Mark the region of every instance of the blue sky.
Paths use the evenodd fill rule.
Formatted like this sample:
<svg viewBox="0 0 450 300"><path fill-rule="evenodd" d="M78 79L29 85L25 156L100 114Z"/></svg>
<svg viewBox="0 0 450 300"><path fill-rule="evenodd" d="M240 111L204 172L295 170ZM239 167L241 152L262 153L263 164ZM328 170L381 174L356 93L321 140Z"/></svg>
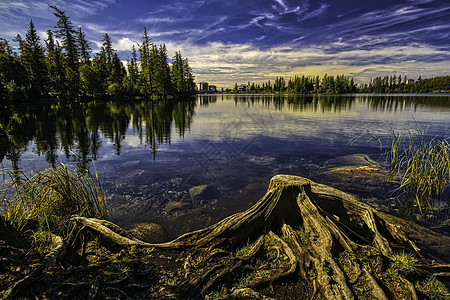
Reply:
<svg viewBox="0 0 450 300"><path fill-rule="evenodd" d="M354 77L356 82L367 82L371 77L397 74L406 75L410 78L450 75L450 0L323 0L319 1L297 0L204 0L190 1L156 0L147 1L101 0L44 0L0 0L0 36L9 40L18 33L24 36L31 18L43 38L47 29L51 29L56 21L48 4L55 5L66 12L75 26L81 25L92 43L94 51L98 50L104 32L109 33L121 58L125 61L130 53L131 45L139 41L145 25L155 45L165 43L170 55L179 50L188 58L198 81L207 81L222 87L231 87L236 82L262 82L278 76L340 74Z"/></svg>

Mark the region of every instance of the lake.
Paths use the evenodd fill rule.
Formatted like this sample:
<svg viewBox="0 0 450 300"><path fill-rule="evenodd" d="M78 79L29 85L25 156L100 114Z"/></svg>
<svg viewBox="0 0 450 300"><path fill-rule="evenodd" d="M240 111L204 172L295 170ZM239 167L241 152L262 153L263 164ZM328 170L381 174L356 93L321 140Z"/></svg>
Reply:
<svg viewBox="0 0 450 300"><path fill-rule="evenodd" d="M305 95L201 95L179 102L107 101L84 103L32 105L19 104L2 108L0 119L0 160L5 168L25 170L46 168L58 162L67 163L76 167L88 167L98 172L104 185L113 221L123 226L137 222L155 222L164 226L167 233L165 239L171 239L182 233L211 224L232 213L246 209L264 195L270 178L277 174L290 174L304 176L329 185L328 178L318 176L330 160L349 154L363 154L385 165L384 152L389 149L393 132L405 135L414 130L421 130L427 137L450 138L450 95L371 95L359 94L329 96ZM388 194L381 192L368 193L364 186L344 189L361 197L386 198Z"/></svg>

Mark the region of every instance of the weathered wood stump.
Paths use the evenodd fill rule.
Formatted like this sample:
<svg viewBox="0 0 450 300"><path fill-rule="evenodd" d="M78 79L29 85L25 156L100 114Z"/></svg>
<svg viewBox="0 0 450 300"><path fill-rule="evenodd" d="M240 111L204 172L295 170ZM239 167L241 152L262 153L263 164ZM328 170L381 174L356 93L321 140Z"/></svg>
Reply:
<svg viewBox="0 0 450 300"><path fill-rule="evenodd" d="M154 247L156 251L180 251L184 255L184 281L203 295L209 293L220 285L227 285L231 293L236 297L254 297L258 287L271 287L277 280L295 278L310 287L310 297L320 294L328 299L353 299L357 298L378 299L388 299L398 292L399 284L403 287L402 293L408 298L417 298L414 285L405 278L396 286L392 285L386 272L393 249L406 249L417 257L421 257L420 249L407 237L393 217L384 215L350 195L327 186L315 183L301 177L285 175L278 175L272 178L266 194L252 207L246 211L232 215L209 227L185 234L168 243L154 244L144 242L130 236L119 227L108 221L75 217L75 221L102 234L118 244L127 247Z"/></svg>

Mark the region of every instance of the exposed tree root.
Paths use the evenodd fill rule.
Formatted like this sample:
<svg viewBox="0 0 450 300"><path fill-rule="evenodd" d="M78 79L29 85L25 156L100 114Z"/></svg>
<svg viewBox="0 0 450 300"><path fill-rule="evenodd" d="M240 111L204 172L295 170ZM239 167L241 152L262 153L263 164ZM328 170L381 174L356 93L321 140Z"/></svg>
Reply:
<svg viewBox="0 0 450 300"><path fill-rule="evenodd" d="M53 241L54 247L51 251L46 257L45 261L39 265L32 271L27 275L21 279L15 282L15 284L1 294L1 299L8 299L13 298L19 289L24 289L28 288L28 284L33 280L43 273L46 268L53 266L62 259L66 252L66 248L65 244L63 240L60 236L53 235Z"/></svg>
<svg viewBox="0 0 450 300"><path fill-rule="evenodd" d="M357 298L386 299L397 292L382 274L389 265L383 264L393 252L393 247L406 249L420 257L420 249L410 240L391 216L387 216L360 202L357 198L335 189L295 176L279 175L272 178L267 192L263 198L247 211L235 214L209 227L183 235L171 242L160 244L146 243L128 235L119 227L107 221L78 217L72 218L79 224L97 231L121 246L143 248L153 247L157 250L185 251L183 280L201 294L208 294L221 284L231 288L235 297L251 297L259 293L253 290L261 287L270 286L281 279L297 278L309 286L311 298L318 293L329 299L353 299ZM417 297L413 284L403 278L406 296L413 298Z"/></svg>

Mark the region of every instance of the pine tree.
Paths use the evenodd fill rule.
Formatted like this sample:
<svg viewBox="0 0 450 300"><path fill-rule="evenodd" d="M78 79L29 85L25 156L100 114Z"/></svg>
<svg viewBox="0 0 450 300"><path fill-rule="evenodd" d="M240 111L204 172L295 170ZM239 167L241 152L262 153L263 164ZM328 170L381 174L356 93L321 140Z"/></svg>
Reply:
<svg viewBox="0 0 450 300"><path fill-rule="evenodd" d="M161 45L158 49L155 45L153 48L152 54L155 58L151 60L154 62L154 85L155 92L160 96L165 96L172 92L170 69L168 62L167 51L165 45Z"/></svg>
<svg viewBox="0 0 450 300"><path fill-rule="evenodd" d="M55 41L53 33L50 29L47 32L47 40L45 40L46 46L47 48L46 63L49 76L49 90L52 94L57 95L61 95L65 89L66 81L65 71L64 67L65 61L62 53L62 49L60 46L58 41Z"/></svg>
<svg viewBox="0 0 450 300"><path fill-rule="evenodd" d="M128 76L126 77L128 87L124 88L128 91L127 92L133 95L138 91L138 87L139 71L137 60L137 54L135 46L133 44L132 48L131 61L129 58L127 61L127 72Z"/></svg>
<svg viewBox="0 0 450 300"><path fill-rule="evenodd" d="M139 45L139 54L140 70L141 70L139 78L140 87L140 91L143 95L148 96L153 92L152 83L152 75L153 71L150 58L151 52L151 48L152 44L147 32L147 30L144 26L144 32L142 36L142 44Z"/></svg>
<svg viewBox="0 0 450 300"><path fill-rule="evenodd" d="M53 13L58 19L55 28L57 29L55 32L55 36L62 39L62 46L65 51L66 58L68 67L75 71L79 70L78 69L78 49L76 36L76 32L73 27L72 23L68 16L66 16L65 11L59 9L55 6L49 5L56 11Z"/></svg>
<svg viewBox="0 0 450 300"><path fill-rule="evenodd" d="M186 83L186 88L184 92L185 93L191 94L195 93L195 79L193 73L192 75L192 70L190 66L189 65L188 60L186 57L183 61L184 74Z"/></svg>
<svg viewBox="0 0 450 300"><path fill-rule="evenodd" d="M181 52L176 52L173 59L172 68L172 83L174 87L174 91L177 93L186 94L191 94L195 92L195 86L194 77L192 73L187 59L184 59L181 54Z"/></svg>
<svg viewBox="0 0 450 300"><path fill-rule="evenodd" d="M79 27L77 33L77 40L79 53L78 55L81 59L82 64L89 65L90 65L90 55L92 51L91 46L91 44L87 39L84 32L83 32L81 27Z"/></svg>
<svg viewBox="0 0 450 300"><path fill-rule="evenodd" d="M117 95L122 93L122 85L124 77L125 77L126 71L121 61L116 52L114 52L112 56L111 69L111 74L108 81L109 83L108 89L108 93L113 95Z"/></svg>
<svg viewBox="0 0 450 300"><path fill-rule="evenodd" d="M22 60L23 64L27 70L28 77L30 81L31 85L31 90L32 94L38 96L46 92L46 87L48 82L48 78L47 67L45 61L44 49L40 43L40 39L36 32L32 19L30 22L29 28L26 34L25 40L23 40L21 44Z"/></svg>
<svg viewBox="0 0 450 300"><path fill-rule="evenodd" d="M112 47L112 43L109 34L105 33L103 36L103 42L101 50L105 57L105 61L108 75L109 74L111 74L112 70L112 61L115 50Z"/></svg>
<svg viewBox="0 0 450 300"><path fill-rule="evenodd" d="M172 70L172 84L176 93L182 93L184 89L184 87L183 64L181 54L180 52L176 52L174 58L173 57Z"/></svg>
<svg viewBox="0 0 450 300"><path fill-rule="evenodd" d="M58 19L55 28L57 29L55 32L56 37L61 38L62 44L62 48L64 49L65 61L64 69L65 69L66 88L60 92L60 94L70 98L74 98L78 96L80 90L79 85L80 81L78 68L79 66L78 48L76 36L76 32L68 16L66 16L65 11L59 9L55 6L49 5L56 11L53 13Z"/></svg>

